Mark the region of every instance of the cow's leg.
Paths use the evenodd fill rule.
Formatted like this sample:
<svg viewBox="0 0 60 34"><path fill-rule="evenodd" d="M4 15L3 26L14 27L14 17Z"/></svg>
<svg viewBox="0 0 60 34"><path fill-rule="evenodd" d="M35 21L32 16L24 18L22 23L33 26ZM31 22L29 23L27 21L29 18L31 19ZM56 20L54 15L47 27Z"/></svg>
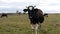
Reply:
<svg viewBox="0 0 60 34"><path fill-rule="evenodd" d="M36 24L35 30L35 34L38 34L38 26L40 25Z"/></svg>
<svg viewBox="0 0 60 34"><path fill-rule="evenodd" d="M33 24L31 24L32 30L32 34L34 34L35 29L35 25Z"/></svg>
<svg viewBox="0 0 60 34"><path fill-rule="evenodd" d="M39 29L40 29L42 24L44 20L44 17L40 17L39 22Z"/></svg>
<svg viewBox="0 0 60 34"><path fill-rule="evenodd" d="M42 28L41 27L41 23L38 24L38 29Z"/></svg>

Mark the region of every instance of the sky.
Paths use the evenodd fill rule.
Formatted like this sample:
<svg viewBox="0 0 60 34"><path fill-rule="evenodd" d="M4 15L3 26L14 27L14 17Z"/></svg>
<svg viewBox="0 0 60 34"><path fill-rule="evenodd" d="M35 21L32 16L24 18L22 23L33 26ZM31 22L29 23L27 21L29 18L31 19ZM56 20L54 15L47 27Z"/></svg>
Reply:
<svg viewBox="0 0 60 34"><path fill-rule="evenodd" d="M60 13L60 0L0 0L0 13L15 13L18 9L19 12L23 12L23 9L27 8L25 7L30 5L37 6L35 7L40 9L45 13Z"/></svg>

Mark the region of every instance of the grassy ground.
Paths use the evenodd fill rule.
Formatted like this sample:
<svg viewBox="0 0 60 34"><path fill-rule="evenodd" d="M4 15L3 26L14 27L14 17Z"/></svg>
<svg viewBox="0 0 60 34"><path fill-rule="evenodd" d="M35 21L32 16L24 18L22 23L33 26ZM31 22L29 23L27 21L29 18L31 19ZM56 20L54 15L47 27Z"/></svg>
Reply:
<svg viewBox="0 0 60 34"><path fill-rule="evenodd" d="M31 34L31 30L30 23L28 22L30 22L27 15L19 15L21 16L13 15L9 15L11 16L8 16L8 18L3 17L5 18L0 18L0 34ZM60 34L60 15L58 14L51 14L53 15L49 15L49 17L45 17L45 19L44 23L43 23L41 28L39 32L37 33L42 34Z"/></svg>

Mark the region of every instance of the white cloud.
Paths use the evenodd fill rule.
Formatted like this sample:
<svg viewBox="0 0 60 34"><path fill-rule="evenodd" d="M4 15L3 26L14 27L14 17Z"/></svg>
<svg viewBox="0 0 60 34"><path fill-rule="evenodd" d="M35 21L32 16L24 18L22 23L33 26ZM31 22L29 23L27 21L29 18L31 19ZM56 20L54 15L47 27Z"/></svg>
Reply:
<svg viewBox="0 0 60 34"><path fill-rule="evenodd" d="M40 0L0 0L0 1L5 2L36 2Z"/></svg>
<svg viewBox="0 0 60 34"><path fill-rule="evenodd" d="M60 3L60 0L41 0L38 2L43 3L50 3L48 4L53 3Z"/></svg>
<svg viewBox="0 0 60 34"><path fill-rule="evenodd" d="M17 8L24 9L26 5L27 6L32 5L37 5L35 6L45 11L48 10L60 10L60 0L0 0L0 7L1 9L6 8Z"/></svg>
<svg viewBox="0 0 60 34"><path fill-rule="evenodd" d="M10 6L0 6L0 8L10 8Z"/></svg>
<svg viewBox="0 0 60 34"><path fill-rule="evenodd" d="M60 13L60 6L42 6L38 7L38 8L44 11L50 11L53 12L50 10L54 10L58 12L59 11Z"/></svg>

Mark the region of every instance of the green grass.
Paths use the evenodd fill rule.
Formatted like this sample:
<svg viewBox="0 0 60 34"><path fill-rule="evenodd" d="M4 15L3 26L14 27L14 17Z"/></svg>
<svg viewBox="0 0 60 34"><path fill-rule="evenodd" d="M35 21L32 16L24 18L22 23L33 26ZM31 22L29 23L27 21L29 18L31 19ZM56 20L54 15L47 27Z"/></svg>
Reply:
<svg viewBox="0 0 60 34"><path fill-rule="evenodd" d="M28 16L26 15L19 15L21 16L13 15L9 15L8 18L3 17L5 18L0 18L0 34L31 34L31 27L29 21L30 23ZM52 14L50 15L48 16L50 17L45 17L45 19L44 23L43 23L41 28L39 32L37 33L42 34L60 34L60 14Z"/></svg>

